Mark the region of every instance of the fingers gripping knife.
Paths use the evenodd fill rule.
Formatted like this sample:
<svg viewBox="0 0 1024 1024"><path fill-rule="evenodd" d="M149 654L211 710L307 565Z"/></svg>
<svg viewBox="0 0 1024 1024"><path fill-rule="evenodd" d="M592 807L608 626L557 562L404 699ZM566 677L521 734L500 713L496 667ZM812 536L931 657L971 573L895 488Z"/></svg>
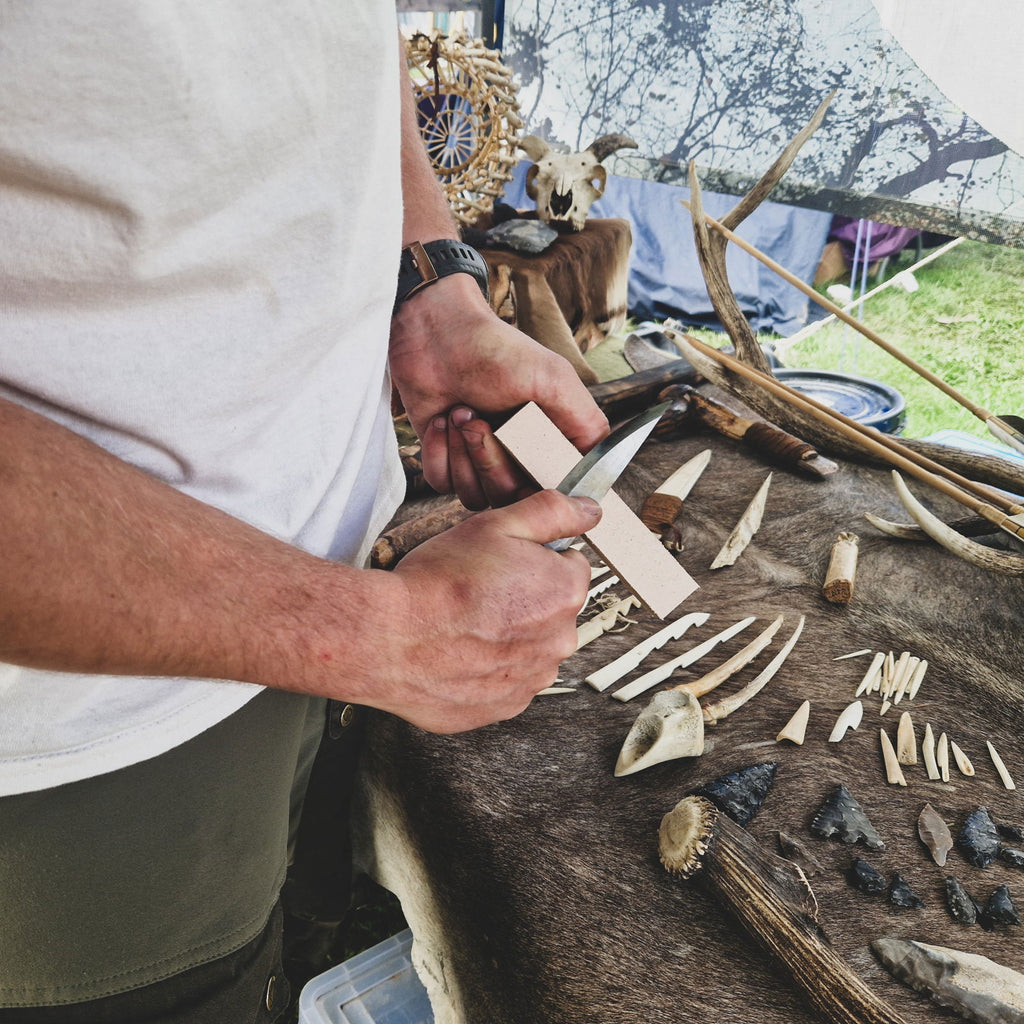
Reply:
<svg viewBox="0 0 1024 1024"><path fill-rule="evenodd" d="M611 487L655 425L664 408L655 408L622 427L581 460L580 453L535 404L529 403L496 431L496 435L515 460L542 486L578 496L590 496L601 502L602 519L584 537L644 605L662 619L697 588L697 584ZM602 480L588 477L588 470L600 463ZM601 460L613 451L615 462L606 463Z"/></svg>

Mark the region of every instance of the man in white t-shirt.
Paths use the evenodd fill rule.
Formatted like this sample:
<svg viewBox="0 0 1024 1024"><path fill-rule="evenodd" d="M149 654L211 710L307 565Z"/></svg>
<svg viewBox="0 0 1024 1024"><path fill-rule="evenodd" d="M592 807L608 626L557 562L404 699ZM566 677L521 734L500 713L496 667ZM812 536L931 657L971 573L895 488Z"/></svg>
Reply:
<svg viewBox="0 0 1024 1024"><path fill-rule="evenodd" d="M608 425L569 366L493 316L472 273L431 243L458 237L419 140L389 0L312 1L300 7L222 0L0 3L0 524L4 569L0 608L0 1022L207 1022L276 1020L286 1000L280 974L278 894L326 699L385 710L435 732L467 730L518 714L575 647L575 618L590 577L582 555L552 553L543 542L591 528L599 508L546 491L520 499L526 484L495 443L486 419L535 399L582 450L601 438ZM389 410L392 379L422 440L426 480L486 512L414 551L390 574L358 567L402 494ZM416 242L437 254L442 276L395 305L400 250Z"/></svg>

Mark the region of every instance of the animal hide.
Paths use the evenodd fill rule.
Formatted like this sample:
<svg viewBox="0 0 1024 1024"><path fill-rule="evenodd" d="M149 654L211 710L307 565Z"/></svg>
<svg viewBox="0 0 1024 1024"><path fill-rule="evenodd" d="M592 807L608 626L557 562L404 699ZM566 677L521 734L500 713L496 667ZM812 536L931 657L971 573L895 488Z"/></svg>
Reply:
<svg viewBox="0 0 1024 1024"><path fill-rule="evenodd" d="M801 640L775 679L743 709L707 730L703 757L666 762L621 779L612 776L619 750L646 697L624 704L583 684L584 677L663 625L647 615L621 634L608 633L565 662L561 679L578 693L539 698L517 719L458 736L432 736L386 714L373 714L358 801L361 866L399 896L415 936L414 960L432 998L437 1024L657 1024L743 1022L750 1024L808 1024L816 1018L800 991L699 884L673 879L658 863L658 823L680 798L725 773L759 762L779 762L774 784L748 832L775 853L779 830L799 839L825 869L812 880L824 932L853 970L911 1024L948 1021L948 1015L894 981L870 951L869 942L889 933L975 952L1024 971L1024 948L1013 928L957 925L946 908L945 877L954 874L981 903L1003 882L1018 901L1024 894L1024 875L1000 859L980 871L954 851L944 868L934 863L917 835L917 819L926 801L956 830L975 807L986 806L997 822L1024 825L1020 796L1003 788L985 753L988 738L1021 782L1024 594L1019 580L984 573L932 545L890 540L864 524L864 511L903 520L887 470L845 463L824 482L777 469L759 532L735 565L713 573L707 569L767 470L732 441L704 436L646 445L616 490L635 509L678 466L704 448L713 448L710 466L685 503L678 522L685 547L678 557L702 587L675 612L708 611L711 619L644 663L665 659L747 615L759 622L672 682L695 678L737 651L778 614L787 617L779 637L789 636L800 614L808 616ZM838 714L852 699L871 656L835 661L835 657L865 648L928 658L929 673L910 709L920 736L926 722L949 735L973 757L978 775L930 783L922 765L906 767L907 788L887 785L879 751L879 726L895 735L897 712L880 718L878 697L865 696L864 726L836 745L825 742ZM878 852L812 836L809 821L840 782L855 796L886 845ZM830 605L820 592L832 543L846 530L861 536L856 595L848 606ZM889 879L896 870L925 901L924 909L901 908L851 887L845 872L859 855ZM774 742L777 734L805 697L813 705L803 746ZM780 640L723 691L738 689L776 649ZM961 510L931 494L927 499L947 519Z"/></svg>

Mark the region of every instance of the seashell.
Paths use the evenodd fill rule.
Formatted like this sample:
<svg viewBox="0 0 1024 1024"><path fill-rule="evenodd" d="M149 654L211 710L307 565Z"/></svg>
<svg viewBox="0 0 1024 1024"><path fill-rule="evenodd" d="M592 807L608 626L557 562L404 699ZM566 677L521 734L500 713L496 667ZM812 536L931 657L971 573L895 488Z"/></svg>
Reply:
<svg viewBox="0 0 1024 1024"><path fill-rule="evenodd" d="M998 855L1001 845L995 824L986 807L980 807L968 816L957 838L957 845L967 861L975 867L984 868Z"/></svg>
<svg viewBox="0 0 1024 1024"><path fill-rule="evenodd" d="M935 863L940 866L945 866L947 856L953 845L953 840L949 827L930 803L926 803L921 812L918 819L918 835L928 848Z"/></svg>
<svg viewBox="0 0 1024 1024"><path fill-rule="evenodd" d="M778 767L778 762L764 762L736 770L703 785L695 791L694 795L704 797L739 825L746 826L759 810L773 783Z"/></svg>
<svg viewBox="0 0 1024 1024"><path fill-rule="evenodd" d="M874 895L884 893L888 888L888 880L867 861L856 857L851 863L847 871L847 878L854 887L864 893Z"/></svg>
<svg viewBox="0 0 1024 1024"><path fill-rule="evenodd" d="M967 893L959 879L954 876L948 876L945 880L945 885L947 900L947 906L953 919L959 923L967 925L972 925L976 923L979 910L977 902Z"/></svg>
<svg viewBox="0 0 1024 1024"><path fill-rule="evenodd" d="M861 806L845 786L841 784L836 786L816 813L810 825L811 832L820 838L835 836L841 841L848 844L860 842L872 850L885 850L885 845L874 828Z"/></svg>
<svg viewBox="0 0 1024 1024"><path fill-rule="evenodd" d="M1014 905L1007 885L1001 884L994 890L985 904L979 916L979 923L988 930L997 925L1020 925L1021 921L1018 913Z"/></svg>
<svg viewBox="0 0 1024 1024"><path fill-rule="evenodd" d="M896 906L907 908L919 909L924 907L924 902L911 888L905 878L898 872L894 872L889 894L889 902Z"/></svg>

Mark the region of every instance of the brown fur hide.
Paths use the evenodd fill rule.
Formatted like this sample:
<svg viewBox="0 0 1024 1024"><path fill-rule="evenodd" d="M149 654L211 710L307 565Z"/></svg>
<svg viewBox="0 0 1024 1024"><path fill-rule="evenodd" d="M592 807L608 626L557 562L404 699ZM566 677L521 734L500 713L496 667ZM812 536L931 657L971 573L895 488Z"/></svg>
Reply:
<svg viewBox="0 0 1024 1024"><path fill-rule="evenodd" d="M893 541L874 532L861 516L866 510L903 522L887 471L841 463L840 473L820 482L776 468L761 529L735 566L711 573L707 567L770 468L722 438L705 436L646 446L617 489L634 508L687 458L710 446L715 454L679 518L686 549L678 557L702 587L675 612L710 611L708 623L650 656L648 668L749 614L759 621L675 680L693 679L725 660L780 613L787 619L769 651L717 692L731 692L754 676L806 613L804 635L778 675L746 708L707 730L706 753L617 779L611 773L624 738L651 693L623 704L585 685L582 678L663 625L646 613L623 634L606 634L564 663L562 677L577 694L540 697L517 719L456 737L431 736L387 715L374 715L361 781L362 865L399 896L416 938L414 957L434 1002L437 1024L720 1024L804 1024L815 1017L785 975L701 886L672 879L658 863L657 832L660 818L692 789L733 769L763 761L780 762L775 784L748 831L774 853L780 828L804 842L826 870L812 881L825 934L860 976L910 1022L946 1021L950 1016L893 980L869 951L870 940L889 934L970 950L1024 972L1024 948L1018 927L987 931L953 923L945 905L943 879L955 874L981 902L1003 881L1024 909L1024 873L1000 861L975 869L954 849L944 869L934 864L916 835L917 815L928 800L957 832L966 814L985 804L997 821L1024 826L1023 800L1002 787L984 748L989 738L1024 785L1020 706L1024 688L1024 591L1020 580L985 574L932 545ZM832 660L860 648L925 656L931 665L918 698L880 716L878 695L865 700L864 723L839 745L825 742L838 714L851 700L870 659ZM912 711L919 743L925 722L948 734L972 757L978 775L930 783L921 764L905 768L908 788L887 785L879 751L878 727L893 735L902 709ZM807 825L823 799L838 782L853 791L887 845L881 854L812 837ZM843 874L854 856L863 856L887 876L898 869L928 904L923 910L901 909L852 889ZM830 549L840 530L861 535L856 593L850 606L829 605L820 593ZM774 737L805 697L813 703L805 745L775 744ZM929 493L925 500L951 519L961 511Z"/></svg>

